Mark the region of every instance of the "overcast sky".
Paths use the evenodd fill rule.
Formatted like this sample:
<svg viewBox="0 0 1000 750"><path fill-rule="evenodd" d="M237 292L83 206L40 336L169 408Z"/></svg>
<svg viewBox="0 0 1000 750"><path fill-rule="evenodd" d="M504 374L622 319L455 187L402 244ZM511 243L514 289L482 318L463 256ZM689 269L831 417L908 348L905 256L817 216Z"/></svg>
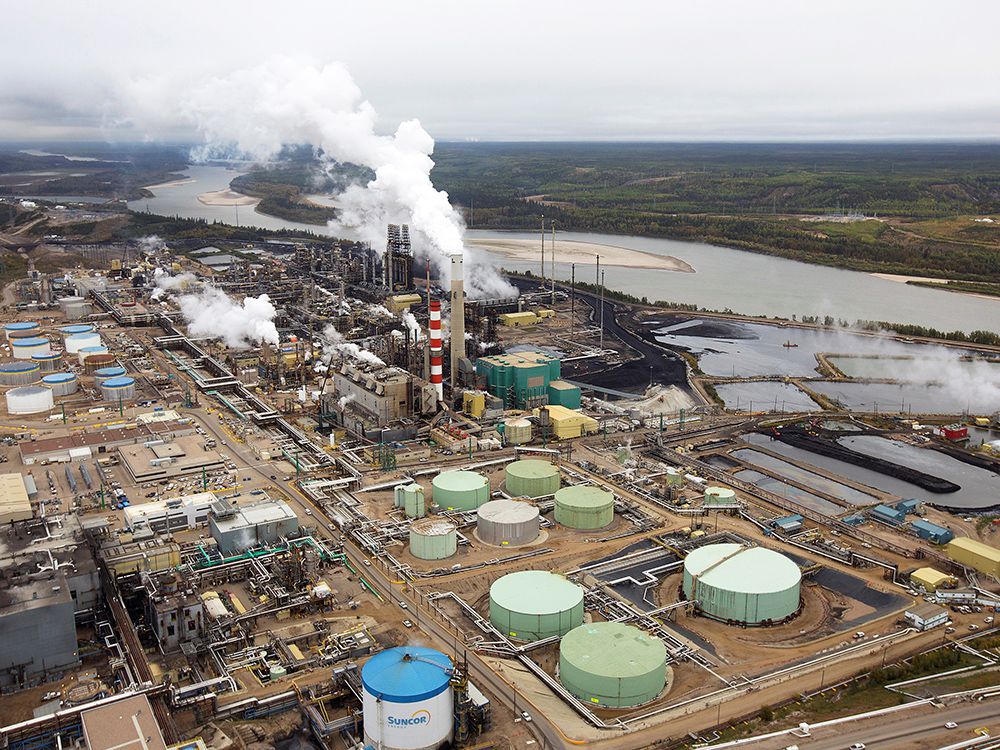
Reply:
<svg viewBox="0 0 1000 750"><path fill-rule="evenodd" d="M172 91L252 65L271 53L308 57L315 64L342 61L379 114L379 128L391 132L400 120L416 117L436 139L524 140L583 139L765 139L1000 138L1000 2L888 1L820 3L811 1L559 2L436 2L429 0L402 2L223 2L215 1L88 2L24 3L7 13L8 23L0 53L0 140L193 138L195 133L171 117L178 105ZM170 80L155 104L165 116L136 125L130 94L134 81L153 76Z"/></svg>

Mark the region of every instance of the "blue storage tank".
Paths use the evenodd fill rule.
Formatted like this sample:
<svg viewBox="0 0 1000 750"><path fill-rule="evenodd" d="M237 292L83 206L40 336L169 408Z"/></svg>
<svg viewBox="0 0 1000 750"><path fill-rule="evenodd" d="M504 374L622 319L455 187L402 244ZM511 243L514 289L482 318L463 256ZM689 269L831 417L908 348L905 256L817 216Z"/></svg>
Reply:
<svg viewBox="0 0 1000 750"><path fill-rule="evenodd" d="M60 332L68 336L78 334L91 332L95 330L95 326L91 324L73 324L59 328Z"/></svg>
<svg viewBox="0 0 1000 750"><path fill-rule="evenodd" d="M15 333L21 333L35 331L40 328L39 323L35 322L23 321L21 322L12 322L4 325L4 329L8 338L10 338L10 334Z"/></svg>
<svg viewBox="0 0 1000 750"><path fill-rule="evenodd" d="M930 522L921 519L912 522L910 526L919 537L933 542L937 544L945 544L951 541L954 537L953 532L946 528Z"/></svg>
<svg viewBox="0 0 1000 750"><path fill-rule="evenodd" d="M363 694L364 736L366 744L388 750L420 750L439 747L451 737L454 711L451 684L453 666L450 657L431 648L407 646L385 650L370 658L361 669Z"/></svg>

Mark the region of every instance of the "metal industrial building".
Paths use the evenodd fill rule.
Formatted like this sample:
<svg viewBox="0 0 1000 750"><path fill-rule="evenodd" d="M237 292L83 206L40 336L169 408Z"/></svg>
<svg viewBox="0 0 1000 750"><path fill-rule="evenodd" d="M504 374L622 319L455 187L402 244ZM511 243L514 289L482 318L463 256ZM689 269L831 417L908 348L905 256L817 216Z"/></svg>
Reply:
<svg viewBox="0 0 1000 750"><path fill-rule="evenodd" d="M216 502L209 517L211 533L223 554L228 555L240 552L253 547L274 545L283 538L296 535L299 527L298 518L288 504L280 500L265 500L265 501L237 508L224 501Z"/></svg>
<svg viewBox="0 0 1000 750"><path fill-rule="evenodd" d="M994 576L1000 575L1000 549L967 537L957 537L949 542L946 549L948 556L956 562L984 574Z"/></svg>
<svg viewBox="0 0 1000 750"><path fill-rule="evenodd" d="M33 513L25 481L25 477L18 473L0 474L0 525L5 525L14 522L32 519Z"/></svg>
<svg viewBox="0 0 1000 750"><path fill-rule="evenodd" d="M65 575L60 572L53 578L12 585L5 588L0 609L0 687L21 686L27 682L78 664L79 660L73 600Z"/></svg>
<svg viewBox="0 0 1000 750"><path fill-rule="evenodd" d="M485 382L486 391L503 400L506 407L528 409L548 404L550 382L560 380L561 363L556 357L537 351L529 350L484 357L480 357L476 362L477 376Z"/></svg>

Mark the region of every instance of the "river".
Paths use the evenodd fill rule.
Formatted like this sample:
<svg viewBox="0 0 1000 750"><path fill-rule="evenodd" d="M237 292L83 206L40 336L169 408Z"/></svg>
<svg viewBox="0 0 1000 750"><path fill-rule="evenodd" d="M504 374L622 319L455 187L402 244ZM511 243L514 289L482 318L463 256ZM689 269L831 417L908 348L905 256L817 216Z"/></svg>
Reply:
<svg viewBox="0 0 1000 750"><path fill-rule="evenodd" d="M695 274L620 267L604 267L607 287L652 300L668 300L716 310L728 309L744 314L787 317L807 315L830 316L847 320L869 319L911 323L946 330L996 329L1000 319L1000 301L903 284L864 274L705 244L643 237L564 232L558 238L625 247L678 258L695 268ZM236 208L229 206L207 206L197 200L200 193L225 189L239 171L223 166L193 166L184 173L193 181L152 189L156 197L129 202L133 210L236 224ZM324 234L324 228L269 217L246 206L239 208L239 223L270 229L292 229ZM469 238L538 238L538 233L468 230ZM539 263L518 261L496 255L496 262L510 270L538 272ZM591 283L595 282L595 267L577 265L576 278ZM572 271L568 264L556 264L556 277L569 280Z"/></svg>

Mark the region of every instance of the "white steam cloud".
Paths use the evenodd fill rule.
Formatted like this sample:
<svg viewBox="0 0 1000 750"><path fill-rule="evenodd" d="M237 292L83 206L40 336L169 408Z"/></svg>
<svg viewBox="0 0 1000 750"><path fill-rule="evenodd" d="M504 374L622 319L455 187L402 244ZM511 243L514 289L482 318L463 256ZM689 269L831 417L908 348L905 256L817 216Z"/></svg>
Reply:
<svg viewBox="0 0 1000 750"><path fill-rule="evenodd" d="M262 162L275 158L286 145L311 144L330 169L342 162L371 168L375 176L366 185L351 185L335 199L339 216L330 229L381 245L387 222L408 222L415 236L414 251L428 258L442 280L450 279L450 255L464 254L463 221L449 201L447 193L435 189L430 178L434 141L416 119L401 122L392 136L376 134L377 115L345 67L337 62L318 66L287 57L273 57L255 66L210 79L181 90L159 78L133 82L131 93L136 118L141 126L143 114L160 121L163 107L175 107L202 132L207 144L196 153L204 157L233 148ZM516 289L482 258L468 257L465 289L470 297L517 295Z"/></svg>
<svg viewBox="0 0 1000 750"><path fill-rule="evenodd" d="M332 325L326 327L323 333L324 360L328 363L335 357L345 357L356 360L361 363L381 366L385 365L384 361L376 355L354 343L345 341L342 335Z"/></svg>
<svg viewBox="0 0 1000 750"><path fill-rule="evenodd" d="M192 274L173 276L156 273L156 288L151 297L156 300L165 293L171 292L186 322L189 335L219 338L231 349L242 349L263 343L275 345L279 344L279 336L274 321L277 311L265 293L257 297L245 297L240 304L220 289L199 280Z"/></svg>

